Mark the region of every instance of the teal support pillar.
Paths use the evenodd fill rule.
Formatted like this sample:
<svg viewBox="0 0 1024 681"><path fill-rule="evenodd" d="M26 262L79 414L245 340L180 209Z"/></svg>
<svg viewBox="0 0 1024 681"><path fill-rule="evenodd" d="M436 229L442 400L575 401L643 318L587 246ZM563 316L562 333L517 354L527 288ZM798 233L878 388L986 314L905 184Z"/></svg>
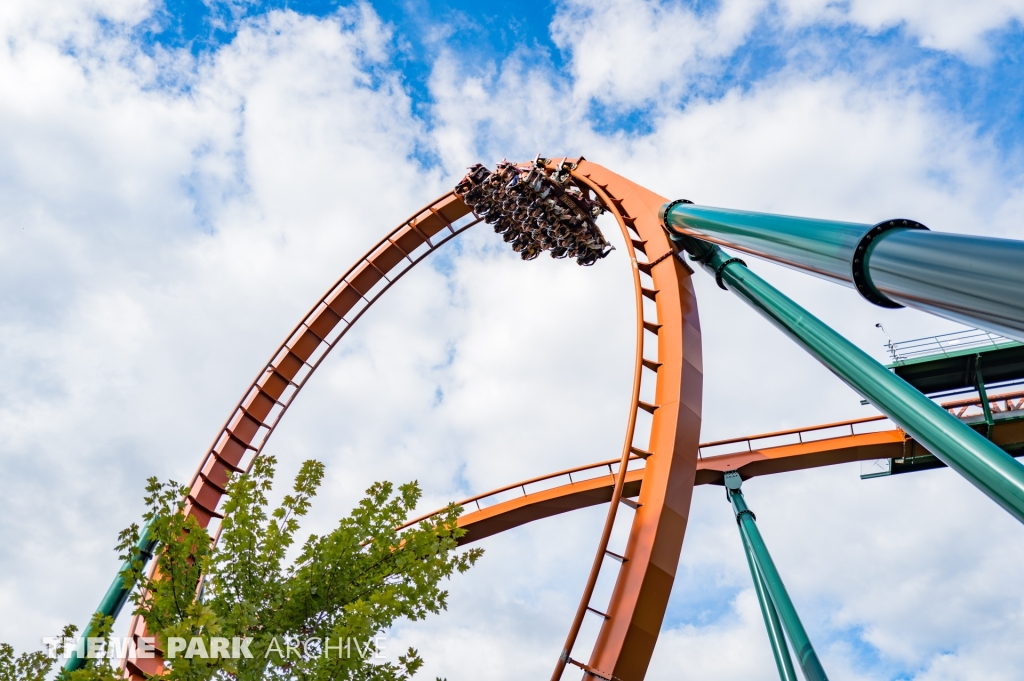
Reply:
<svg viewBox="0 0 1024 681"><path fill-rule="evenodd" d="M794 668L778 613L774 605L766 584L757 566L757 562L737 517L741 540L766 628L770 644L781 681L798 681ZM726 474L727 497L731 502L733 487L738 490L741 483L738 473L730 472Z"/></svg>
<svg viewBox="0 0 1024 681"><path fill-rule="evenodd" d="M979 327L1024 342L1024 255L1024 241L928 231L925 226L907 219L888 220L875 225L814 219L694 205L687 201L672 201L661 208L663 223L674 233L736 249L857 289L866 300L883 307L912 307L971 326Z"/></svg>
<svg viewBox="0 0 1024 681"><path fill-rule="evenodd" d="M765 624L773 654L781 681L798 681L778 614L772 602L763 579L758 570L751 550L741 531L741 539Z"/></svg>
<svg viewBox="0 0 1024 681"><path fill-rule="evenodd" d="M689 237L673 234L672 238L695 257L716 279L721 287L733 292L795 341L929 451L964 477L1020 521L1024 523L1024 466L994 444L940 407L853 344L749 270L741 260L732 258L717 246Z"/></svg>
<svg viewBox="0 0 1024 681"><path fill-rule="evenodd" d="M152 529L153 521L149 520L142 528L132 559L124 563L105 594L96 612L102 616L116 619L123 607L126 603L135 583L127 577L133 560L141 561L144 565L152 558L157 542L152 536ZM64 666L64 671L69 672L79 669L85 664L85 658L77 649L72 652ZM87 639L96 635L91 618L84 628L79 640L87 643Z"/></svg>
<svg viewBox="0 0 1024 681"><path fill-rule="evenodd" d="M726 486L728 497L732 504L758 595L776 662L782 681L797 681L782 629L791 641L806 681L827 681L827 677L757 527L754 515L747 506L741 490L741 480L738 472L726 472Z"/></svg>

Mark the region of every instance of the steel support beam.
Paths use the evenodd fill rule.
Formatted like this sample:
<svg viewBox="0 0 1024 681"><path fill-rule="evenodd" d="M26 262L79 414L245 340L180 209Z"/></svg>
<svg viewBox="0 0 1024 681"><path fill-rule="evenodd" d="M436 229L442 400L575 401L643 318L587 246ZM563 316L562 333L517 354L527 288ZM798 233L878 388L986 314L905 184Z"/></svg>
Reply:
<svg viewBox="0 0 1024 681"><path fill-rule="evenodd" d="M740 534L747 562L749 567L775 661L781 681L798 681L780 620L764 580L759 571L749 544L744 537L741 529Z"/></svg>
<svg viewBox="0 0 1024 681"><path fill-rule="evenodd" d="M1024 522L1024 466L991 442L954 417L818 319L748 269L741 260L731 257L717 246L687 236L677 237L679 243L729 290L735 293L774 325L790 337L947 465L962 475L1020 521Z"/></svg>
<svg viewBox="0 0 1024 681"><path fill-rule="evenodd" d="M785 642L778 628L779 619L792 645L807 681L827 681L827 677L757 527L754 515L747 506L740 488L741 480L738 473L728 472L725 477L728 498L731 502L752 569L756 589L761 584L770 597L769 608L771 616L778 612L778 618L769 623L769 614L764 615L781 678L785 681L796 678ZM762 600L762 612L766 611Z"/></svg>
<svg viewBox="0 0 1024 681"><path fill-rule="evenodd" d="M934 232L911 220L890 220L875 225L813 219L700 206L676 200L662 207L662 219L671 231L736 249L855 288L868 300L883 307L913 307L968 325L983 328L1024 342L1024 299L1019 295L1024 288L1024 241Z"/></svg>
<svg viewBox="0 0 1024 681"><path fill-rule="evenodd" d="M140 537L129 560L124 562L101 601L96 613L104 617L110 617L115 620L126 603L136 581L127 578L133 562L141 562L143 566L153 557L157 542L152 535L153 520L146 522L140 532ZM81 668L85 663L85 657L80 657L77 648L71 654L63 667L67 673ZM95 635L95 614L83 629L80 639L86 645L89 638Z"/></svg>

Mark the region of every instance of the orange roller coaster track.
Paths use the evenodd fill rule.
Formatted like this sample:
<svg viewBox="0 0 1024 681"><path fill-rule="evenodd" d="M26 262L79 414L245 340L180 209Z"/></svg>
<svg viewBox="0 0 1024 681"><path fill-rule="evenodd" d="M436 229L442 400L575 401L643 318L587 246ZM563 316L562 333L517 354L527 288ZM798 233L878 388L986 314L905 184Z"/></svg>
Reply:
<svg viewBox="0 0 1024 681"><path fill-rule="evenodd" d="M739 445L739 451L713 456L702 456L697 463L695 485L722 485L725 472L737 471L743 479L854 462L887 459L914 461L931 455L917 442L881 415L700 444L701 451ZM523 480L456 502L465 509L458 526L468 530L459 543L464 545L531 522L563 513L609 502L618 476L619 459L610 459ZM1024 445L1024 418L996 422L990 435L994 442L1007 449L1016 449ZM644 480L644 459L635 456L630 459L621 497L638 497ZM1002 408L1003 414L1024 417L1024 392L1016 392L989 397L993 406L1010 401L1010 406ZM973 399L942 404L953 413L963 414L969 407L980 406L980 400ZM439 509L408 521L403 527L408 527L440 513ZM797 440L786 444L777 443L781 439ZM758 446L755 450L753 443L770 444Z"/></svg>
<svg viewBox="0 0 1024 681"><path fill-rule="evenodd" d="M574 184L612 213L624 235L632 267L637 315L634 381L623 452L611 491L609 510L591 573L555 673L558 677L568 662L604 678L643 678L663 619L683 539L697 465L702 389L700 328L689 269L678 257L656 214L666 200L598 165L579 159L560 163L558 168L570 168ZM229 474L249 470L294 399L342 336L402 275L436 249L479 221L459 197L450 192L419 210L373 247L316 302L252 382L207 451L190 483L185 512L213 530ZM626 562L622 560L612 602L604 613L589 603L598 575L609 556L608 541L627 482L625 472L629 458L644 458L643 483L632 524ZM590 612L605 619L598 640L587 664L570 657L582 620ZM139 679L162 672L162 659L130 657L124 661L127 676ZM634 442L635 420L640 409L653 415L649 442ZM639 399L644 381L654 381L654 403ZM137 616L130 625L130 635L137 639L145 634L144 622ZM656 356L645 355L648 338L656 338ZM644 298L654 301L654 314L645 313Z"/></svg>
<svg viewBox="0 0 1024 681"><path fill-rule="evenodd" d="M610 251L604 236L585 225L602 207L613 215L623 235L631 265L636 310L634 375L624 440L620 457L518 482L459 502L466 510L458 522L468 531L461 543L472 542L541 518L604 503L609 505L590 573L551 679L558 681L569 664L583 670L585 677L638 681L644 678L658 637L680 557L694 485L727 483L734 497L739 497L737 479L868 459L899 459L926 454L914 438L882 416L700 444L703 379L701 332L690 269L679 254L688 237L672 236L658 212L694 212L681 201L672 202L598 165L580 158L504 166L507 177L535 181L538 172L552 174L572 195L561 194L551 220L575 220L581 246L565 246L562 241L515 242L526 260L548 248L556 258L572 254L580 264L590 264ZM216 536L228 476L250 470L295 398L352 325L414 265L486 217L473 213L469 178L457 188L420 209L369 250L312 307L259 372L217 434L190 481L185 511ZM983 405L991 442L1003 445L1024 443L1024 419L992 423L990 410L1006 412L1024 409L1024 393L994 397ZM742 261L690 245L686 247L723 282L723 277L735 288L757 289L735 272ZM137 658L131 655L123 661L125 676L140 680L163 672L162 658ZM574 649L585 617L598 617L601 629L586 661ZM623 555L608 550L609 539L623 506L633 513ZM600 572L618 570L609 604L596 604L591 600ZM650 436L641 442L635 428L641 411L651 415ZM972 404L970 400L944 405L959 419ZM142 618L134 617L129 632L136 640L146 634ZM488 171L475 167L470 174L485 179Z"/></svg>

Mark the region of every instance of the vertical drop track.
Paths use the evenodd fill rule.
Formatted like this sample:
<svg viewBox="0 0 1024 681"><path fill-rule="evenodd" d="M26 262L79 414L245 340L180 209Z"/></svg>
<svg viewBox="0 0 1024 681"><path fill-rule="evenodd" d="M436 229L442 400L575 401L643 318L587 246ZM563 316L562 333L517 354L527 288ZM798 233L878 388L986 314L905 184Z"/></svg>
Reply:
<svg viewBox="0 0 1024 681"><path fill-rule="evenodd" d="M615 217L624 235L631 260L637 304L637 342L635 379L626 437L613 495L597 555L567 641L551 679L558 681L568 663L583 669L586 677L635 681L645 676L663 620L681 550L695 478L699 444L703 377L700 328L696 300L690 277L692 272L676 253L657 215L665 199L598 165L581 159L573 173L574 179L594 192ZM629 456L645 458L643 479L624 555L610 554L607 544L617 514ZM581 621L587 614L604 619L596 643L586 664L571 656ZM593 585L608 559L618 563L618 574L609 604L603 608L591 602ZM635 440L636 421L641 409L652 416L649 440L641 446ZM654 380L653 404L640 400L643 383ZM656 338L656 357L649 357L645 351ZM643 300L652 300L654 311Z"/></svg>

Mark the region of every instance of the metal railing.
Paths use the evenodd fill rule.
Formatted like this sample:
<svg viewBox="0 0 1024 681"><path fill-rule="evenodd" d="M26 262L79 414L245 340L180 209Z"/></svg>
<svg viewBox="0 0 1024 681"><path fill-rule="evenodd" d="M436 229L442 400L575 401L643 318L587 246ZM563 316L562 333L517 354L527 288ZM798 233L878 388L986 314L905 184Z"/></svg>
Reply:
<svg viewBox="0 0 1024 681"><path fill-rule="evenodd" d="M569 484L583 483L598 478L605 477L604 473L597 475L586 475L590 472L607 468L609 477L614 477L621 462L621 458L616 458L562 470L518 482L458 501L456 504L466 509L472 504L479 511L494 503L501 503L494 499L490 499L516 489L520 490L520 497L528 496L527 486L532 486L560 478L567 478ZM402 525L398 529L409 527L438 514L441 510L436 510L408 521ZM641 457L633 455L629 457L629 462L644 461ZM545 490L535 490L535 494ZM488 500L492 500L492 504L487 504ZM573 479L573 473L578 477ZM627 465L627 471L631 469Z"/></svg>
<svg viewBox="0 0 1024 681"><path fill-rule="evenodd" d="M791 429L703 443L699 447L699 455L701 459L714 458L705 456L704 450L712 448L736 444L746 444L745 448L741 447L732 451L716 453L712 456L723 456L744 451L754 452L753 444L757 442L786 437L796 436L796 441L772 443L765 447L763 441L759 448L766 448L796 444L802 444L820 440L864 434L863 430L859 434L855 427L860 424L884 421L888 421L887 417L882 415L868 417L801 428ZM841 428L844 432L837 434L825 434L820 437L808 437L806 436L828 430Z"/></svg>
<svg viewBox="0 0 1024 681"><path fill-rule="evenodd" d="M708 442L699 445L698 458L704 461L745 452L797 444L804 444L836 438L870 434L884 429L862 425L874 423L880 426L891 426L889 419L884 414L868 417ZM461 500L456 504L469 511L480 511L495 503L501 503L507 500L495 498L518 488L520 498L552 488L528 490L529 487L561 478L566 478L569 484L578 484L605 477L614 479L620 459L616 458L562 470L524 480ZM1024 411L1024 390L988 396L988 401L993 412ZM959 418L969 418L968 409L972 407L980 407L981 401L979 396L955 401L943 402L940 406ZM406 522L397 529L407 528L440 513L444 509L437 509ZM745 445L730 451L717 453L707 457L704 450L736 444ZM645 461L644 456L630 456L629 463ZM794 438L793 442L766 442L781 438ZM607 469L608 473L590 474L601 469ZM842 429L840 433L828 433L824 431ZM640 470L642 466L630 469L627 465L627 470ZM753 443L759 443L758 449L753 447Z"/></svg>
<svg viewBox="0 0 1024 681"><path fill-rule="evenodd" d="M712 456L723 456L743 451L806 443L820 440L864 434L874 431L856 427L862 424L889 421L883 414L864 418L772 432L703 443L699 447L700 459L712 458L705 455L706 449L734 444L747 445L727 452L717 452ZM1024 390L987 396L991 412L997 413L1024 410ZM975 397L941 403L940 406L959 418L969 418L974 415L966 413L973 407L981 408L981 398ZM792 440L788 442L778 442L767 443L768 440L788 438ZM844 429L839 433L823 433L833 429ZM753 447L753 443L760 443L758 448ZM818 433L819 437L808 437Z"/></svg>
<svg viewBox="0 0 1024 681"><path fill-rule="evenodd" d="M988 331L976 329L971 329L963 331L897 342L888 341L885 345L894 363L905 361L909 359L933 355L947 357L951 354L967 349L990 349L1008 344L1017 344L1015 340Z"/></svg>

